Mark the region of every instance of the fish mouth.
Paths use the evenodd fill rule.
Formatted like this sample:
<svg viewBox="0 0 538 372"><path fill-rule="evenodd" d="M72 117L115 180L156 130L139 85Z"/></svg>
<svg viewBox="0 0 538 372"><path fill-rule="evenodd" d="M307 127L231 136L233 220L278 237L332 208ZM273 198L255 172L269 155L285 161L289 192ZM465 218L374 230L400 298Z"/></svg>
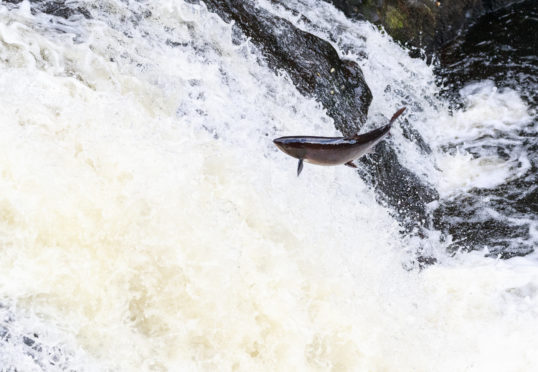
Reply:
<svg viewBox="0 0 538 372"><path fill-rule="evenodd" d="M287 153L285 144L283 139L281 138L277 138L273 140L273 143L281 150Z"/></svg>
<svg viewBox="0 0 538 372"><path fill-rule="evenodd" d="M277 147L281 150L288 154L289 152L288 146L286 146L286 139L283 137L279 137L281 138L276 138L272 141L275 145Z"/></svg>

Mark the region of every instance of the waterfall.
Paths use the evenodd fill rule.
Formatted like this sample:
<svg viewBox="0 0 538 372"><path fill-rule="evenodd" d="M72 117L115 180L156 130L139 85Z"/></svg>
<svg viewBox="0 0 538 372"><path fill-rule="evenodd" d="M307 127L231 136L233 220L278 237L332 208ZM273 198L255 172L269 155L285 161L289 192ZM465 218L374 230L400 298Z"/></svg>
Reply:
<svg viewBox="0 0 538 372"><path fill-rule="evenodd" d="M538 268L534 255L498 261L484 256L483 250L453 256L446 252L452 238L430 226L423 235L404 234L393 209L378 200L374 188L349 168L306 166L300 178L295 177L296 162L273 147L272 138L292 134L339 135L321 103L300 93L285 73L271 70L257 47L203 5L177 0L155 2L109 0L0 4L0 267L0 365L7 371L294 370L390 371L531 370L538 362L533 346L538 342ZM463 91L467 105L455 110L439 92L432 66L411 57L385 33L366 22L351 21L331 5L317 0L289 0L288 8L263 0L258 5L332 44L340 55L359 63L373 96L364 130L375 127L404 103L408 108L407 119L432 150L427 153L397 125L388 140L402 163L446 199L477 187L493 187L529 169L524 152L504 158L492 153L476 158L463 147L446 147L463 140L477 141L490 132L529 125L534 113L516 91L481 81ZM414 263L416 252L425 252L438 262L421 270Z"/></svg>

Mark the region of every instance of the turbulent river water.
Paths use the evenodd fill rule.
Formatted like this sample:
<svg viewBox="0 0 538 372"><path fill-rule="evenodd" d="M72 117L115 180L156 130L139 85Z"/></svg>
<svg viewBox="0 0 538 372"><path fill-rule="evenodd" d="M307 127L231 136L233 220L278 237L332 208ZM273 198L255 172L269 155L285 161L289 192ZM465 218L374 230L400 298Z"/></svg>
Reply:
<svg viewBox="0 0 538 372"><path fill-rule="evenodd" d="M299 179L295 175L296 162L273 147L272 138L292 134L337 135L332 122L318 102L299 93L285 74L275 74L248 40L237 44L232 27L203 6L182 1L143 2L106 0L101 2L65 1L60 16L43 11L48 2L0 4L0 371L186 371L190 370L257 371L531 371L538 365L538 259L533 253L518 258L536 245L536 61L532 51L525 56L509 51L516 44L462 39L445 52L444 68L435 76L433 67L415 58L368 22L352 22L330 5L316 0L289 0L289 10L264 0L258 5L333 43L339 53L359 63L374 97L365 129L375 126L404 103L409 106L406 116L431 147L431 154L422 153L396 126L389 140L403 163L439 192L441 199L430 205L434 227L422 236L404 235L391 210L377 202L375 192L347 167L306 167ZM472 66L458 63L458 53L469 54L479 67L481 42L502 47L509 59L501 63L486 54L481 63L497 69L468 75ZM493 18L511 24L536 22L536 14L514 9ZM417 250L437 259L421 270L411 263Z"/></svg>

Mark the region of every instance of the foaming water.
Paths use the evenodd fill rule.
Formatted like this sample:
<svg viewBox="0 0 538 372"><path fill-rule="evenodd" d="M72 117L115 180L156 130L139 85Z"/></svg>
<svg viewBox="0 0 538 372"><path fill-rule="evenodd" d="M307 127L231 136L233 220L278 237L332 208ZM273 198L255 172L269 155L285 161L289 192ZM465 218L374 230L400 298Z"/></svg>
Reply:
<svg viewBox="0 0 538 372"><path fill-rule="evenodd" d="M458 178L451 180L452 185L444 188L446 198L436 212L436 226L459 241L451 249L484 249L492 255L507 258L517 255L527 255L533 251L538 243L537 236L538 227L537 168L538 164L536 139L538 126L535 93L538 85L535 78L537 68L534 35L526 33L528 29L536 28L538 21L535 4L531 1L524 1L485 16L441 52L442 65L436 69L442 89L441 95L448 98L453 108L453 116L457 121L449 119L436 138L441 140L441 153L452 155L466 154L472 164L479 165L474 172L464 172L477 180L478 184L455 182ZM449 166L453 170L459 167Z"/></svg>
<svg viewBox="0 0 538 372"><path fill-rule="evenodd" d="M429 120L421 131L428 142L437 144L437 165L441 171L437 179L441 196L448 196L475 188L493 188L511 179L521 177L531 168L525 152L521 145L522 140L516 133L533 123L529 108L516 92L508 88L499 91L491 81L484 81L479 83L470 84L459 91L464 101L464 107L452 114L444 113L433 120ZM512 148L509 153L496 151L500 147Z"/></svg>
<svg viewBox="0 0 538 372"><path fill-rule="evenodd" d="M172 1L152 5L111 1L88 7L93 18L74 17L67 21L31 10L30 3L0 6L0 84L1 110L0 203L0 316L0 360L14 370L367 370L378 371L528 370L538 363L533 347L538 340L538 268L528 260L505 261L485 260L479 253L451 259L444 255L445 242L401 237L398 224L355 173L344 167L308 167L299 178L295 177L295 162L277 151L270 140L284 133L334 134L331 121L317 103L300 95L285 76L279 76L259 62L259 54L250 43L233 44L231 27L202 6ZM360 59L374 96L370 126L404 102L418 102L408 117L425 119L445 114L442 103L433 100L434 84L429 66L408 58L402 49L367 24L351 22L324 3L324 18L310 15L319 26L333 19L349 28L347 44L363 49L370 62ZM413 168L428 174L435 164L397 131L392 140ZM427 243L440 262L422 271L408 270L409 253ZM398 54L399 60L386 59L387 50Z"/></svg>

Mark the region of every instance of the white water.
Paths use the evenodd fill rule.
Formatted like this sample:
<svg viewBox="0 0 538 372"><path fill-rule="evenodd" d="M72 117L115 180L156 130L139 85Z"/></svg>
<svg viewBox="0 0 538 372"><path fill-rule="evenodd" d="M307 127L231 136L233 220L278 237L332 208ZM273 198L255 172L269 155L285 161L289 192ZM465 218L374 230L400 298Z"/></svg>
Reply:
<svg viewBox="0 0 538 372"><path fill-rule="evenodd" d="M331 168L306 166L300 178L295 177L296 162L274 149L271 138L290 133L334 134L331 121L316 102L301 96L285 76L278 76L257 62L258 53L251 44L233 45L230 27L203 7L172 0L152 5L109 1L91 12L95 20L60 21L45 15L32 15L27 2L12 10L3 4L0 8L0 148L0 326L0 361L2 370L109 370L113 371L192 370L508 371L529 371L538 364L534 346L538 340L538 266L528 258L496 262L477 253L450 259L444 256L444 246L434 238L422 242L401 237L399 227L355 173L344 167ZM450 117L441 102L433 101L433 75L427 65L406 57L405 51L367 24L351 23L329 6L320 4L319 12L307 15L322 27L346 25L344 42L364 51L369 59L359 61L374 95L369 125L396 110L406 92L424 111L410 109L410 117L431 126L440 116L444 134L459 116L474 115L478 124L489 110L467 110ZM466 186L469 178L451 184L397 130L391 139L411 168L449 190ZM405 270L408 254L420 245L428 245L441 262L420 272ZM34 338L44 346L32 353L22 336ZM482 171L463 158L458 165L478 174ZM437 143L449 142L451 128ZM488 99L477 99L475 107L487 105ZM134 19L149 8L151 16ZM166 40L185 45L168 46Z"/></svg>

